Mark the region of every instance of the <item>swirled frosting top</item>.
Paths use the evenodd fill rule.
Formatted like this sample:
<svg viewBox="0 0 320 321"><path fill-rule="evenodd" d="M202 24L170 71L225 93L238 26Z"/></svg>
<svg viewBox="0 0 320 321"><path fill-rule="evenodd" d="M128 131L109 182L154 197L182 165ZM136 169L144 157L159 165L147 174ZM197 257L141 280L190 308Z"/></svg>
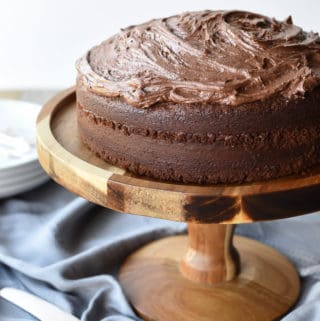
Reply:
<svg viewBox="0 0 320 321"><path fill-rule="evenodd" d="M303 94L320 84L320 41L318 33L306 32L292 23L291 17L282 22L258 14L238 11L202 11L200 12L189 12L163 19L152 20L144 24L128 27L89 51L77 64L78 71L84 83L90 91L110 97L122 97L131 105L142 108L147 108L158 102L189 103L216 103L236 106L243 103L266 99L278 93L289 99Z"/></svg>

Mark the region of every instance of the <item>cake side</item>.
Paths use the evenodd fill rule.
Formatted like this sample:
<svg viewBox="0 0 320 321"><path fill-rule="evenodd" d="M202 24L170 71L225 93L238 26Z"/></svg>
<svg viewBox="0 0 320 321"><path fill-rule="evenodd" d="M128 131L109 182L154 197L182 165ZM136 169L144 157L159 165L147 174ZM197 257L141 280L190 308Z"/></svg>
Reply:
<svg viewBox="0 0 320 321"><path fill-rule="evenodd" d="M149 109L141 111L138 127L134 117L127 117L135 114L128 113L126 104L116 101L117 118L111 118L114 101L87 91L85 87L79 85L77 91L78 126L83 142L100 157L113 164L124 168L138 175L143 175L158 179L186 183L210 184L223 183L238 183L269 179L291 174L301 174L319 162L320 156L320 124L314 120L319 118L319 112L317 108L319 100L319 91L314 91L307 99L301 99L297 102L286 103L282 105L284 116L289 112L303 108L309 117L309 125L306 118L301 125L298 119L288 127L285 120L267 131L249 132L239 130L244 124L239 123L237 132L231 133L225 130L223 134L213 127L211 132L195 132L192 126L186 127L184 131L178 131L171 128L153 126L154 122L146 122L142 121L150 118L146 115L155 112ZM158 115L153 119L162 123L163 119ZM206 124L211 121L206 116L201 121ZM258 124L262 121L260 116L253 123ZM165 112L165 120L173 116ZM226 109L223 112L227 120ZM123 119L119 116L123 110ZM213 120L219 116L213 115ZM167 112L166 106L162 111ZM281 109L277 107L279 115ZM249 111L251 106L246 106ZM235 110L229 109L231 113ZM275 113L269 110L270 114Z"/></svg>

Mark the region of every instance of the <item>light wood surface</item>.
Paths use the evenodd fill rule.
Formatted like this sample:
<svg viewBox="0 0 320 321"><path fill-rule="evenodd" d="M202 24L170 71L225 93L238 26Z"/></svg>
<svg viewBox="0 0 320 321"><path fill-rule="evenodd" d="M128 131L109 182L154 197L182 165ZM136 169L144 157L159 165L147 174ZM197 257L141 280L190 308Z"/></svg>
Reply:
<svg viewBox="0 0 320 321"><path fill-rule="evenodd" d="M320 169L315 169L309 176L299 177L293 176L261 183L238 185L217 185L207 186L175 184L134 176L122 169L111 165L98 158L83 145L79 139L77 131L75 96L74 87L55 97L45 105L38 119L37 128L38 153L42 166L54 180L68 189L95 203L123 212L162 218L170 220L206 223L237 223L284 218L314 212L320 209Z"/></svg>
<svg viewBox="0 0 320 321"><path fill-rule="evenodd" d="M176 236L159 240L145 246L130 256L123 265L120 274L120 281L127 296L135 309L142 318L148 321L210 321L214 320L221 321L266 321L277 320L288 311L295 302L299 293L299 279L295 270L286 258L273 249L250 239L235 236L235 244L241 256L241 271L238 277L231 281L210 285L189 280L181 274L179 269L180 261L187 250L187 236Z"/></svg>

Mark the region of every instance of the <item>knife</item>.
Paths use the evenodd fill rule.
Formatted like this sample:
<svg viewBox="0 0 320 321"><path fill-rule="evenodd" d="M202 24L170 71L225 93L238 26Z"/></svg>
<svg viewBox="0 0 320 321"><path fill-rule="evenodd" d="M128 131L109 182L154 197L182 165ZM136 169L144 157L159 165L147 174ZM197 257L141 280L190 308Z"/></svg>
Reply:
<svg viewBox="0 0 320 321"><path fill-rule="evenodd" d="M42 299L24 291L13 288L6 287L0 290L0 296L12 303L18 306L29 313L34 316L41 321L81 321L72 315L65 312L60 309L56 306Z"/></svg>

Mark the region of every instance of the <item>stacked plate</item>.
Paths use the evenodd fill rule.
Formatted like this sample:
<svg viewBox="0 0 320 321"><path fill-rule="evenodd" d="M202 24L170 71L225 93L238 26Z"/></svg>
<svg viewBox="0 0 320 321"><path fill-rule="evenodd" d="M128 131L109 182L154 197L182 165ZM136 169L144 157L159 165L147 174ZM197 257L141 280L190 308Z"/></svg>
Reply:
<svg viewBox="0 0 320 321"><path fill-rule="evenodd" d="M49 179L48 175L42 170L37 158L36 148L35 129L36 119L41 107L40 105L20 101L10 100L0 100L0 198L11 196L31 189L43 183Z"/></svg>

